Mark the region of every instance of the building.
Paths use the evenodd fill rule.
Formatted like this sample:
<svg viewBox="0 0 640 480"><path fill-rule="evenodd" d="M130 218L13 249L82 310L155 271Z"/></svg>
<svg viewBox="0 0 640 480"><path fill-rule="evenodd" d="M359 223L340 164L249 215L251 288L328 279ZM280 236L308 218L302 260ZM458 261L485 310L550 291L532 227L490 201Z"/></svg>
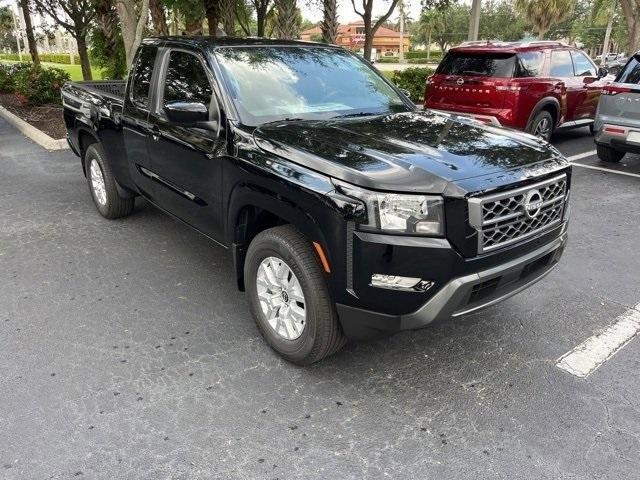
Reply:
<svg viewBox="0 0 640 480"><path fill-rule="evenodd" d="M392 55L396 56L400 53L401 37L401 33L382 26L377 31L374 37L373 47L376 51L376 57ZM355 22L344 25L340 25L338 28L337 44L351 50L359 50L363 48L364 44L364 22ZM321 35L321 31L320 26L316 26L301 33L301 40L310 41L318 40ZM410 37L406 34L402 37L403 51L408 52L410 45Z"/></svg>

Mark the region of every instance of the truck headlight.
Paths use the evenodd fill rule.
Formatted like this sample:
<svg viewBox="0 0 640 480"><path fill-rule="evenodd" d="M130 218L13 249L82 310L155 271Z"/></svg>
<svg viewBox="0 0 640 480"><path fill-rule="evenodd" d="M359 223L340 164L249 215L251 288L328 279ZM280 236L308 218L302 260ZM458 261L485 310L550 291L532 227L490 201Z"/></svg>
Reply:
<svg viewBox="0 0 640 480"><path fill-rule="evenodd" d="M370 191L340 181L334 180L336 187L344 194L358 199L364 202L367 212L367 220L359 225L362 230L374 230L392 233L411 234L430 236L444 236L444 205L442 197L438 196L390 193Z"/></svg>

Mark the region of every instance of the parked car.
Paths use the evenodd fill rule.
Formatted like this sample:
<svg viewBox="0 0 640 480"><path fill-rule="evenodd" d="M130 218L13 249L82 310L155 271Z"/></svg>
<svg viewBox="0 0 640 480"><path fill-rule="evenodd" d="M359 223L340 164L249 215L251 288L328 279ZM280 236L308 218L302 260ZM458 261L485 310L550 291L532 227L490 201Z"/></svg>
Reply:
<svg viewBox="0 0 640 480"><path fill-rule="evenodd" d="M612 83L607 84L603 89L597 111L594 129L598 157L604 162L619 162L627 152L640 153L640 51L629 60Z"/></svg>
<svg viewBox="0 0 640 480"><path fill-rule="evenodd" d="M556 128L569 128L592 125L602 85L598 80L607 74L604 69L598 69L589 57L583 52L559 42L538 41L523 43L474 43L450 49L434 74L427 79L424 106L427 108L471 116L488 124L520 129L549 141Z"/></svg>
<svg viewBox="0 0 640 480"><path fill-rule="evenodd" d="M557 264L566 243L571 166L556 149L534 137L487 126L467 118L417 110L414 104L367 62L339 47L295 41L198 37L147 38L138 50L127 82L69 82L61 90L70 146L80 158L94 204L101 215L111 220L132 214L137 195L195 229L232 252L234 281L246 294L256 325L270 346L289 361L307 365L339 350L347 338L370 338L424 326L437 319L456 317L496 303L537 282Z"/></svg>

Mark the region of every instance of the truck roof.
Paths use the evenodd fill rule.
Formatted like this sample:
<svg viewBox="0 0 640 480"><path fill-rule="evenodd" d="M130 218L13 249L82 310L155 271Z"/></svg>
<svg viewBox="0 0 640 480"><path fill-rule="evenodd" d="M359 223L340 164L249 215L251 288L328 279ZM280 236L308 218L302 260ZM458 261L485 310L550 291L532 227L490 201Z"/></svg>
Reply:
<svg viewBox="0 0 640 480"><path fill-rule="evenodd" d="M159 44L165 42L195 46L201 48L208 48L218 46L253 46L260 45L267 46L271 45L290 46L333 46L317 42L293 40L270 39L258 37L235 37L223 36L219 37L203 36L185 36L163 36L146 38L141 42L144 44Z"/></svg>

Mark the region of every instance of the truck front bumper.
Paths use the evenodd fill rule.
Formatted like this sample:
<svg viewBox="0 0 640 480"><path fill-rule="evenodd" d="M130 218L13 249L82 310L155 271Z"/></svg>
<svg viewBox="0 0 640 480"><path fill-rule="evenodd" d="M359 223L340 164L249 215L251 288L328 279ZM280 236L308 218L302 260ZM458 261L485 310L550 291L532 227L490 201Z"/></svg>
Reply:
<svg viewBox="0 0 640 480"><path fill-rule="evenodd" d="M360 339L370 339L385 336L398 331L421 328L434 321L471 313L495 304L525 289L547 275L557 264L564 250L567 240L566 223L560 235L549 242L523 255L487 269L463 275L452 279L443 285L429 300L416 310L407 314L392 315L337 303L337 311L345 333L349 338Z"/></svg>

